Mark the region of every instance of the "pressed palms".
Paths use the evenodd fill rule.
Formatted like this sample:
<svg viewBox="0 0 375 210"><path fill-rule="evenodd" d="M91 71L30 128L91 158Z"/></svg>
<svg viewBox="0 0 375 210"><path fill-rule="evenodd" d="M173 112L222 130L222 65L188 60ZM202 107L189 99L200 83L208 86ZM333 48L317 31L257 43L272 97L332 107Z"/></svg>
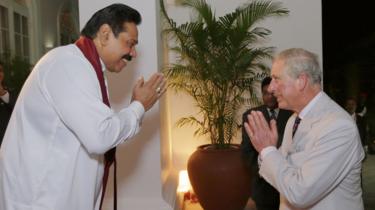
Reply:
<svg viewBox="0 0 375 210"><path fill-rule="evenodd" d="M236 112L248 99L244 95L249 92L254 100L252 78L256 72L266 71L265 59L270 59L274 48L260 46L259 41L270 35L271 31L263 27L256 26L256 24L268 17L288 15L288 11L279 2L255 0L247 3L239 7L233 12L217 18L208 3L203 0L182 0L182 5L191 8L196 16L189 22L179 25L168 16L162 0L160 0L162 13L166 21L164 32L171 36L176 42L176 46L171 48L177 55L177 61L164 69L170 87L178 91L182 91L193 97L198 108L200 117L190 116L182 118L177 122L180 126L188 124L199 126L194 135L209 135L212 145L218 148L225 148L230 145L239 125L236 119Z"/></svg>

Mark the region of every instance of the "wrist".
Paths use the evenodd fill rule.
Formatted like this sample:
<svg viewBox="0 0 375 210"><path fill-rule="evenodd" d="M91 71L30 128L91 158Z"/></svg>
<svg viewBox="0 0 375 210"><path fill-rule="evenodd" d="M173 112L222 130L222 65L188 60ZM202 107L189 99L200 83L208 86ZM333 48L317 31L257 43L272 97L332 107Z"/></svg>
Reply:
<svg viewBox="0 0 375 210"><path fill-rule="evenodd" d="M259 152L260 158L261 160L265 160L263 159L270 153L277 150L278 149L274 146L269 146L267 147L266 147L260 150L262 151Z"/></svg>

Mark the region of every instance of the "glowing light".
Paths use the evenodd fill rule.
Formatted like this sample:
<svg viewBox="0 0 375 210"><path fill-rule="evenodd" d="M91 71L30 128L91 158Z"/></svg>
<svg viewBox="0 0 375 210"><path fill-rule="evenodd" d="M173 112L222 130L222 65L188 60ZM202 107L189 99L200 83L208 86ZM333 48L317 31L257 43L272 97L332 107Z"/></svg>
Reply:
<svg viewBox="0 0 375 210"><path fill-rule="evenodd" d="M177 192L190 192L188 191L192 188L191 187L188 175L187 170L181 170L179 173L179 182L177 190Z"/></svg>

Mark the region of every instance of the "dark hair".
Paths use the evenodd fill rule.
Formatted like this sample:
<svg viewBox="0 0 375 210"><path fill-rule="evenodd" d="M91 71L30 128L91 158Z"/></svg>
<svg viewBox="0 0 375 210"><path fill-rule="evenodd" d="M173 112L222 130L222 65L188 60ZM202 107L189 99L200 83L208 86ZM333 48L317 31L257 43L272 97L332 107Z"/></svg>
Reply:
<svg viewBox="0 0 375 210"><path fill-rule="evenodd" d="M96 37L96 34L101 26L104 24L108 24L111 28L116 38L120 32L124 31L123 26L124 22L132 22L138 25L141 23L141 17L140 13L136 10L126 5L122 4L113 4L106 7L96 12L89 20L81 31L81 35L88 37L92 39Z"/></svg>
<svg viewBox="0 0 375 210"><path fill-rule="evenodd" d="M346 102L350 100L355 101L356 104L357 102L357 101L356 97L350 96L346 98Z"/></svg>
<svg viewBox="0 0 375 210"><path fill-rule="evenodd" d="M271 82L272 78L268 76L269 77L266 77L262 80L261 87L263 90L263 87L269 85Z"/></svg>

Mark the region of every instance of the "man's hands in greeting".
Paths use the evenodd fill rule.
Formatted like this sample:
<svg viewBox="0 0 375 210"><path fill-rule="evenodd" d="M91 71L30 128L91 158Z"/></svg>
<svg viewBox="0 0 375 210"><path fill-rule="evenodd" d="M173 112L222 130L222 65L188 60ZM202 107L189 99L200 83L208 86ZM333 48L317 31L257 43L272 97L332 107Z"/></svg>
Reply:
<svg viewBox="0 0 375 210"><path fill-rule="evenodd" d="M276 122L275 120L271 120L270 125L268 123L265 119L261 111L253 111L247 116L249 121L244 124L244 125L246 132L249 135L251 143L258 152L259 153L265 148L269 146L276 146L278 138L278 134L277 129Z"/></svg>
<svg viewBox="0 0 375 210"><path fill-rule="evenodd" d="M166 90L166 81L162 73L154 73L148 81L144 81L143 77L138 80L134 88L133 89L132 101L136 100L140 102L144 106L145 110L146 111L150 109L155 103L163 94Z"/></svg>

